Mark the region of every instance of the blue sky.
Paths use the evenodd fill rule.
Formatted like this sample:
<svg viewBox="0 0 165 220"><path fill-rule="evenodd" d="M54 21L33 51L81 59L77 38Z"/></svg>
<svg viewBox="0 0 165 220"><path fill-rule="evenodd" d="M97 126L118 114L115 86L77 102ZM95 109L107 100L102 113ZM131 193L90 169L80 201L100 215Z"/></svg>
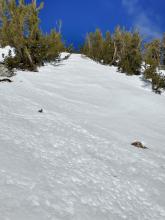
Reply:
<svg viewBox="0 0 165 220"><path fill-rule="evenodd" d="M44 0L45 7L41 13L42 24L41 26L43 30L47 32L56 25L57 20L61 19L63 23L62 30L64 37L67 41L69 43L73 42L76 45L82 42L87 32L92 31L99 27L103 32L107 30L113 31L115 26L119 25L124 26L127 30L135 27L138 28L142 35L146 38L151 38L160 37L165 30L165 0L57 0Z"/></svg>

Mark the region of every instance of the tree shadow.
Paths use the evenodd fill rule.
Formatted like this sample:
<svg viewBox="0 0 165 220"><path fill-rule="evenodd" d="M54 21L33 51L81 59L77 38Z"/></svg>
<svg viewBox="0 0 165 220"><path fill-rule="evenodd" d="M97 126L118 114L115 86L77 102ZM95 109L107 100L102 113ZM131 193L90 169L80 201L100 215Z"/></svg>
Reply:
<svg viewBox="0 0 165 220"><path fill-rule="evenodd" d="M140 76L139 78L142 83L143 83L142 86L143 88L147 88L151 89L152 88L152 84L150 80L145 79L144 76Z"/></svg>
<svg viewBox="0 0 165 220"><path fill-rule="evenodd" d="M66 64L60 63L52 63L51 65L55 67L57 67L64 66Z"/></svg>

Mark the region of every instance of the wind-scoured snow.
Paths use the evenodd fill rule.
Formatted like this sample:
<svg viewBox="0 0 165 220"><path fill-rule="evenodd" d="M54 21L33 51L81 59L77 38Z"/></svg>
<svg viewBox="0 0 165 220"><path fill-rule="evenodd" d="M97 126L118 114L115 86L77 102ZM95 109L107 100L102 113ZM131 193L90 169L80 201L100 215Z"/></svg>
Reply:
<svg viewBox="0 0 165 220"><path fill-rule="evenodd" d="M19 72L13 78L14 83L0 83L0 220L118 220L122 219L133 220L165 220L165 96L152 93L149 85L145 84L139 77L134 76L130 77L117 72L115 67L107 67L96 63L80 55L73 54L69 59L55 65L49 65L42 67L38 73ZM145 150L132 147L131 143L136 140L141 141L149 148ZM43 114L37 111L42 108Z"/></svg>

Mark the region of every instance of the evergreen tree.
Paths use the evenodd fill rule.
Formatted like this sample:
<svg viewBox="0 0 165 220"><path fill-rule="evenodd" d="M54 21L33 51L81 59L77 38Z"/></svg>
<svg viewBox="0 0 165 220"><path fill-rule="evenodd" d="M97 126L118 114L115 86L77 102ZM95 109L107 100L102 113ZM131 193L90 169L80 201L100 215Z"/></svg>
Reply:
<svg viewBox="0 0 165 220"><path fill-rule="evenodd" d="M144 60L146 64L146 68L144 72L144 77L147 79L151 79L152 83L152 89L155 91L159 90L161 88L165 88L165 77L160 74L159 75L157 70L160 63L160 44L161 46L160 40L154 40L151 42L146 44L145 47L144 56Z"/></svg>
<svg viewBox="0 0 165 220"><path fill-rule="evenodd" d="M102 34L98 28L95 32L96 33L89 33L86 38L85 44L83 48L83 53L89 57L99 62L106 64L113 65L111 64L118 66L119 70L123 72L125 72L130 75L135 74L139 74L140 72L142 60L141 49L141 38L138 32L132 32L134 33L124 31L119 27L115 28L115 32L111 38L110 32L106 32L105 40L102 35Z"/></svg>
<svg viewBox="0 0 165 220"><path fill-rule="evenodd" d="M28 4L25 3L24 0L19 0L17 5L16 0L1 0L0 8L2 8L2 22L0 30L1 34L0 41L3 46L9 45L15 48L16 57L12 59L10 56L9 60L6 60L8 67L11 63L11 66L19 68L33 70L33 71L37 70L37 66L42 65L45 60L51 60L56 58L63 47L64 47L61 38L61 34L54 31L51 32L50 36L48 35L44 36L39 27L40 22L39 15L40 12L43 7L43 2L38 7L35 0Z"/></svg>
<svg viewBox="0 0 165 220"><path fill-rule="evenodd" d="M117 27L112 37L108 31L104 39L102 34L98 28L94 33L89 33L86 38L85 43L82 49L82 52L89 57L98 62L111 65L115 65L118 67L119 71L124 72L129 75L136 75L141 73L141 67L143 60L145 64L144 79L150 79L152 83L152 87L154 91L159 91L160 88L165 88L165 76L158 72L158 68L160 64L165 65L165 34L160 44L160 40L153 40L152 42L144 44L144 53L142 53L142 41L141 37L138 32L134 31L135 32L129 32L124 30L119 27Z"/></svg>
<svg viewBox="0 0 165 220"><path fill-rule="evenodd" d="M92 37L92 53L93 59L97 61L98 62L102 61L103 55L103 37L101 31L98 29L96 29L96 30Z"/></svg>
<svg viewBox="0 0 165 220"><path fill-rule="evenodd" d="M156 40L158 39L151 41L150 43L146 43L145 46L144 55L144 59L145 63L151 66L151 65L157 67L158 67L158 66L160 63L160 40Z"/></svg>
<svg viewBox="0 0 165 220"><path fill-rule="evenodd" d="M133 33L127 32L123 32L122 35L123 42L122 49L120 53L120 59L118 65L119 70L123 71L121 72L125 72L129 75L139 74L141 69L142 58L141 51L141 38L139 34L140 33L135 32Z"/></svg>
<svg viewBox="0 0 165 220"><path fill-rule="evenodd" d="M79 51L75 49L73 45L74 44L70 44L66 49L67 52L70 53L75 53Z"/></svg>
<svg viewBox="0 0 165 220"><path fill-rule="evenodd" d="M34 1L30 4L26 5L24 1L25 0L19 0L19 1L17 5L16 0L12 0L8 1L3 0L3 6L2 25L1 29L3 46L9 45L15 48L15 49L17 60L21 68L22 67L27 68L31 70L36 70L36 66L37 62L33 56L35 51L34 48L38 46L40 32L38 27L39 25L39 21L38 14L42 7L42 3L37 9L36 2L37 1Z"/></svg>
<svg viewBox="0 0 165 220"><path fill-rule="evenodd" d="M114 48L114 52L112 64L117 65L117 63L121 60L121 56L123 48L123 32L119 26L115 29L115 31L113 37Z"/></svg>
<svg viewBox="0 0 165 220"><path fill-rule="evenodd" d="M44 38L45 42L46 50L45 57L45 61L52 61L60 55L58 54L64 50L64 44L62 43L61 34L55 30L51 30L51 33Z"/></svg>
<svg viewBox="0 0 165 220"><path fill-rule="evenodd" d="M92 36L90 36L94 34L92 33L88 34L87 33L84 45L81 50L82 53L91 58L92 58L92 45L91 40Z"/></svg>
<svg viewBox="0 0 165 220"><path fill-rule="evenodd" d="M98 62L101 62L103 57L103 37L101 31L99 29L95 29L97 30L93 33L91 33L87 34L87 35L84 47L83 48L83 52L84 54Z"/></svg>
<svg viewBox="0 0 165 220"><path fill-rule="evenodd" d="M109 65L111 64L113 60L114 50L114 46L112 38L110 32L107 31L106 34L103 44L103 53L102 57L104 64L109 64Z"/></svg>
<svg viewBox="0 0 165 220"><path fill-rule="evenodd" d="M165 65L165 34L164 32L161 44L161 58L160 56L161 61L160 59L161 65Z"/></svg>

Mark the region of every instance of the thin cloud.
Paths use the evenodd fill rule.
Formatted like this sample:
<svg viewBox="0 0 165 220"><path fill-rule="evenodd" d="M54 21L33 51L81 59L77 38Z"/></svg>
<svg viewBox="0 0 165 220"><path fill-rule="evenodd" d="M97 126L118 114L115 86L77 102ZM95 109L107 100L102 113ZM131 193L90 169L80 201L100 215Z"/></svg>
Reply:
<svg viewBox="0 0 165 220"><path fill-rule="evenodd" d="M122 5L126 8L127 12L133 19L133 23L135 27L136 28L137 28L144 37L149 38L160 38L161 36L161 32L155 23L152 21L151 20L148 14L149 11L145 11L141 6L139 3L139 0L122 0Z"/></svg>

